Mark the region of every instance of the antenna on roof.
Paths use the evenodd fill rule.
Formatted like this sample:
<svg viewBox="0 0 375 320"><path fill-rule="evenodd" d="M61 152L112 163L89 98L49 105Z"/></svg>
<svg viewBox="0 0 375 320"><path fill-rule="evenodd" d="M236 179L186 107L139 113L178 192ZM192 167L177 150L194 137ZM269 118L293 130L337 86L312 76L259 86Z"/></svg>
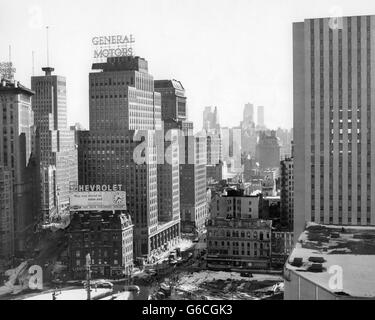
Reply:
<svg viewBox="0 0 375 320"><path fill-rule="evenodd" d="M46 26L46 33L47 49L46 47L47 51L47 67L49 67L49 26Z"/></svg>
<svg viewBox="0 0 375 320"><path fill-rule="evenodd" d="M47 67L42 68L43 71L45 71L45 75L48 76L50 76L54 70L54 68L50 67L49 60L49 26L46 26L46 38L47 44L46 48L47 52Z"/></svg>

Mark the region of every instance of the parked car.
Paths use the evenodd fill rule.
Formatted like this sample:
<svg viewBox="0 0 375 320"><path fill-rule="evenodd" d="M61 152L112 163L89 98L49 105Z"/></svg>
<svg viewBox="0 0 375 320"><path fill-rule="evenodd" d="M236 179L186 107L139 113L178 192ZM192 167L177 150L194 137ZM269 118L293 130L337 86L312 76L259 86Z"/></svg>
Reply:
<svg viewBox="0 0 375 320"><path fill-rule="evenodd" d="M253 277L252 273L248 272L242 272L241 271L240 276L245 277Z"/></svg>
<svg viewBox="0 0 375 320"><path fill-rule="evenodd" d="M106 288L113 289L113 284L110 282L108 281L105 281L101 282L95 283L95 286L98 288Z"/></svg>
<svg viewBox="0 0 375 320"><path fill-rule="evenodd" d="M140 287L136 285L128 285L130 286L125 286L125 291L128 291L133 292L137 294L140 292Z"/></svg>

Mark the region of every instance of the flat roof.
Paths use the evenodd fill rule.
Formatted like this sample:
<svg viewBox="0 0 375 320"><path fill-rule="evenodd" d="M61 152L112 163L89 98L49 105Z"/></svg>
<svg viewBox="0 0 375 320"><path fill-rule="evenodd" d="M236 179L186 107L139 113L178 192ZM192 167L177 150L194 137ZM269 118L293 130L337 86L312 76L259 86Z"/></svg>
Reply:
<svg viewBox="0 0 375 320"><path fill-rule="evenodd" d="M375 227L359 226L342 226L322 225L309 222L304 231L300 236L296 245L286 263L285 268L292 270L300 276L333 293L355 297L368 298L375 298ZM335 290L330 288L329 281L336 272L329 273L330 267L337 266L342 267L343 283L343 290ZM314 272L309 269L313 262L308 261L310 257L320 257L324 259L322 272ZM302 258L302 265L298 267L292 265L294 258Z"/></svg>

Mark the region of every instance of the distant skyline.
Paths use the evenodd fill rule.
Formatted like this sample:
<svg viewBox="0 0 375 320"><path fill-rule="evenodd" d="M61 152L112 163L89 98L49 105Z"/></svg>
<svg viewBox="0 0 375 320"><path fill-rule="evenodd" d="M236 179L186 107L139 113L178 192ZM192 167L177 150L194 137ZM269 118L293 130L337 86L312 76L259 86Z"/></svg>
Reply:
<svg viewBox="0 0 375 320"><path fill-rule="evenodd" d="M176 79L182 82L186 90L189 118L198 130L202 128L202 114L205 106L217 106L221 126L238 126L242 118L244 105L249 102L254 104L255 108L260 105L265 106L265 125L271 129L292 127L292 71L292 23L309 18L332 16L336 12L342 12L343 16L352 15L375 14L375 3L369 0L357 1L311 1L289 0L278 1L242 0L192 0L88 1L32 1L21 0L14 2L2 2L0 14L0 61L8 61L8 45L12 46L12 60L17 70L15 78L29 88L32 74L32 51L35 51L35 75L42 75L41 67L46 66L46 25L50 28L49 38L50 66L55 67L55 74L67 77L68 124L78 122L88 129L88 77L93 59L91 38L95 36L125 34L133 34L135 38L134 53L148 60L150 73L157 79Z"/></svg>

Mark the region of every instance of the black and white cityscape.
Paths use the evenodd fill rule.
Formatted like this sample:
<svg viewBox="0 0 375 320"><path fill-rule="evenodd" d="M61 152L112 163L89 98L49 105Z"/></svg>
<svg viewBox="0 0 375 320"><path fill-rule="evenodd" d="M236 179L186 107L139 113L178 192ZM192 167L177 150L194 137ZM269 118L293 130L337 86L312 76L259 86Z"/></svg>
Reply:
<svg viewBox="0 0 375 320"><path fill-rule="evenodd" d="M0 3L0 210L0 300L358 300L375 298L375 66L375 3L371 1L343 1L338 5L332 1L184 0L128 1L21 1Z"/></svg>

